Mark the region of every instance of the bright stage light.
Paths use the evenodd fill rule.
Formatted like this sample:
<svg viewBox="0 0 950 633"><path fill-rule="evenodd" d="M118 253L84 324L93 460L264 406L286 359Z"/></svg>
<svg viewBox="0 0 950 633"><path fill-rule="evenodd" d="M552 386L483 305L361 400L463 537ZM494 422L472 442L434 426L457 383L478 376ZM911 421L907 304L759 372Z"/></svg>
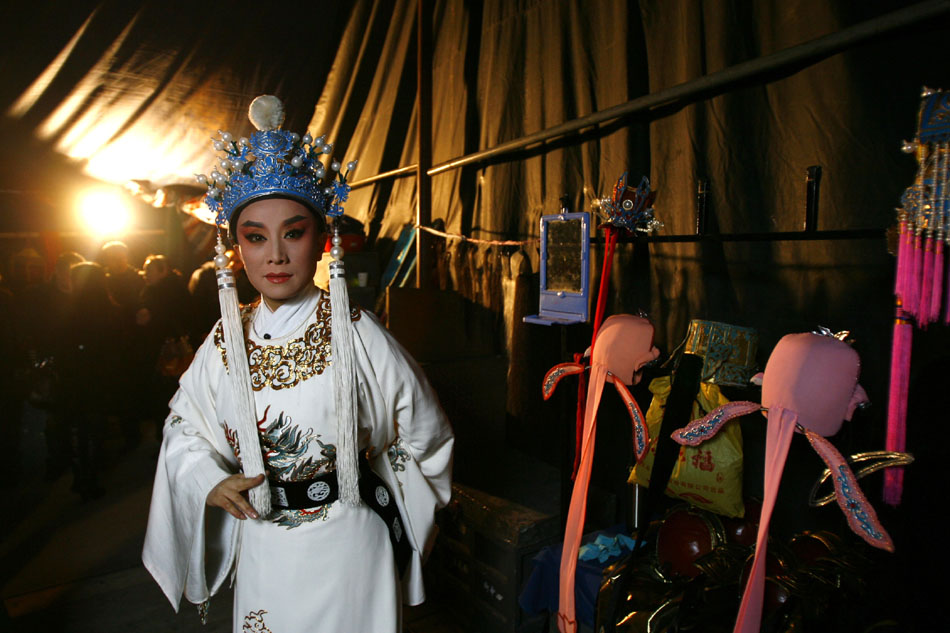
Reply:
<svg viewBox="0 0 950 633"><path fill-rule="evenodd" d="M98 236L118 236L125 232L129 226L131 219L131 212L119 194L115 192L97 190L88 192L81 198L79 206L79 214L87 230Z"/></svg>

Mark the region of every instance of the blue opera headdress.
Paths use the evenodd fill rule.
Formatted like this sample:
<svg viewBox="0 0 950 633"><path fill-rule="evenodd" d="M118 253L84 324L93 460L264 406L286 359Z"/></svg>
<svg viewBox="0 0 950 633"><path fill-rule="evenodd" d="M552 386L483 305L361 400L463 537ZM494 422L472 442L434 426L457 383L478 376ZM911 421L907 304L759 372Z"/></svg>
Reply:
<svg viewBox="0 0 950 633"><path fill-rule="evenodd" d="M322 135L314 140L308 132L302 136L280 129L284 119L284 108L279 99L271 95L263 95L256 98L249 107L248 117L257 129L250 137L235 141L229 132L218 131L220 138L212 141L213 149L221 154L211 175L196 174L196 180L209 188L204 202L215 215L216 224L221 227L229 223L236 211L257 200L275 197L289 198L298 201L321 215L335 217L343 214L343 204L347 199L350 188L346 183L347 174L356 167L357 161L350 161L342 172L340 162L332 158L333 147Z"/></svg>

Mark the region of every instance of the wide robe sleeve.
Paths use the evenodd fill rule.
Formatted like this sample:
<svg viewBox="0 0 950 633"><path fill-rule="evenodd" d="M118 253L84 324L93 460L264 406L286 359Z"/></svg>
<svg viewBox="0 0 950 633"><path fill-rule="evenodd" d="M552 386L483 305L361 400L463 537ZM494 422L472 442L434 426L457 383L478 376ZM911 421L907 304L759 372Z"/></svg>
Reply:
<svg viewBox="0 0 950 633"><path fill-rule="evenodd" d="M239 533L236 520L223 510L206 506L207 495L215 485L239 469L216 418L215 394L224 370L210 335L199 349L191 366L181 377L179 389L170 402L170 414L166 420L153 488L142 560L177 612L182 595L191 602L198 604L210 598L222 584L230 570Z"/></svg>
<svg viewBox="0 0 950 633"><path fill-rule="evenodd" d="M421 569L424 558L432 544L436 533L434 512L449 501L451 494L451 476L454 436L450 425L432 389L420 368L385 328L370 313L364 312L354 324L356 332L360 397L360 425L370 424L373 469L395 490L401 492L396 497L413 552L409 567L403 578L403 601L412 606L425 600Z"/></svg>

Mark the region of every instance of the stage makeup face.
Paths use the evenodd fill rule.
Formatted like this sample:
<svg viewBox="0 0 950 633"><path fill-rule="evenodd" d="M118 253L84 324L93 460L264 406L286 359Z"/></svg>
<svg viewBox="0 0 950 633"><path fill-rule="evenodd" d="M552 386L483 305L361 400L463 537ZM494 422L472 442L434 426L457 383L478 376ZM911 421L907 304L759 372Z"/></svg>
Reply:
<svg viewBox="0 0 950 633"><path fill-rule="evenodd" d="M321 230L322 226L308 208L298 202L282 198L272 198L251 203L241 211L237 219L236 233L239 252L245 266L249 281L258 290L269 307L275 309L284 302L296 296L312 284L317 262L326 239Z"/></svg>

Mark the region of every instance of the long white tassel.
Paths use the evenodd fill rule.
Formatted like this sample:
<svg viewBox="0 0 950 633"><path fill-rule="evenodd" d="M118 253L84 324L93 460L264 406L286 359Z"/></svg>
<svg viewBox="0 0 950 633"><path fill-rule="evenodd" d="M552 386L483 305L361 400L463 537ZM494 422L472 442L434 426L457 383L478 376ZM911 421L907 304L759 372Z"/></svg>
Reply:
<svg viewBox="0 0 950 633"><path fill-rule="evenodd" d="M233 272L227 267L228 259L220 237L215 249L217 253L215 261L225 347L227 351L229 383L235 418L233 422L237 428L243 472L248 477L254 477L265 472L256 417L256 409L250 379L250 374L245 345L244 333ZM249 491L250 503L261 518L268 516L272 511L269 485L265 476L264 482Z"/></svg>
<svg viewBox="0 0 950 633"><path fill-rule="evenodd" d="M337 440L336 463L340 499L347 505L360 506L358 456L356 378L353 347L353 328L351 320L347 286L342 258L343 250L336 226L330 253L334 260L329 265L329 285L331 304L331 347L335 412L337 416Z"/></svg>

